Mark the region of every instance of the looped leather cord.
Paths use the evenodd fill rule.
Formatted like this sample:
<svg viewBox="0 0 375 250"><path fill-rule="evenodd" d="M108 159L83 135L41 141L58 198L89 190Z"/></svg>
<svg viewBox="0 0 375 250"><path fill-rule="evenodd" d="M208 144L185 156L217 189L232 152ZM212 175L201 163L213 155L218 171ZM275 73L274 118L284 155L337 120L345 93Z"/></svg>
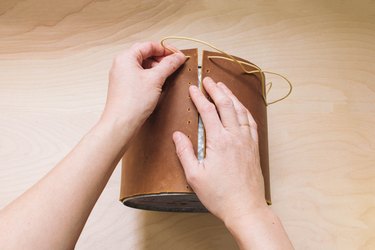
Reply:
<svg viewBox="0 0 375 250"><path fill-rule="evenodd" d="M260 70L257 72L262 73L271 74L276 75L282 78L287 82L289 86L289 90L286 95L276 100L270 102L266 102L266 106L276 103L285 99L291 94L293 87L293 86L289 80L284 76L278 73L270 71L266 71L262 70L258 67L256 67ZM230 58L219 56L209 56L209 60L210 59L214 58L227 60L234 61ZM235 60L237 63L246 65L251 66L253 67L254 65L253 64L238 60ZM270 86L268 90L266 91L267 95L268 93L272 87L272 82L269 82Z"/></svg>
<svg viewBox="0 0 375 250"><path fill-rule="evenodd" d="M206 45L227 56L228 57L220 56L209 56L208 59L222 59L232 61L237 63L245 73L249 74L260 73L261 78L262 92L262 97L266 106L276 103L287 98L291 94L293 86L289 80L284 76L280 74L274 72L268 71L264 71L254 64L238 60L231 55L207 42L197 39L187 37L177 36L170 36L162 39L160 42L162 46L170 51L176 53L173 49L169 48L164 44L166 40L174 39L175 40L187 40L192 41ZM269 88L266 92L266 86L264 77L264 73L276 75L284 79L289 85L289 89L288 93L284 96L278 99L271 102L267 102L267 95L270 90L272 86L271 82ZM243 65L247 65L256 68L256 70L252 70L250 71L245 69Z"/></svg>

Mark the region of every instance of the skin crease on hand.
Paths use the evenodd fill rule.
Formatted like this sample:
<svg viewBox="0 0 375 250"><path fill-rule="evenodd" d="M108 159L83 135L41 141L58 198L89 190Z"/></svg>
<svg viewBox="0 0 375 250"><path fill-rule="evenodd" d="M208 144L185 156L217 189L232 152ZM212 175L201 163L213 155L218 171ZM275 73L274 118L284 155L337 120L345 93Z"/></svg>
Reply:
<svg viewBox="0 0 375 250"><path fill-rule="evenodd" d="M176 53L171 52L155 41L136 44L115 58L110 72L106 106L100 119L75 147L71 152L67 155L46 175L18 198L0 210L0 249L73 249L92 209L136 132L154 109L158 101L165 80L185 62L186 58L181 52L169 45ZM223 83L215 83L211 78L204 78L204 86L215 104L209 102L196 86L189 89L191 97L201 116L206 129L207 141L206 157L202 162L198 162L190 140L187 136L177 131L173 136L177 153L182 164L188 181L204 205L215 215L223 221L236 240L241 249L293 249L279 219L266 204L264 197L264 185L259 163L257 128L252 116Z"/></svg>

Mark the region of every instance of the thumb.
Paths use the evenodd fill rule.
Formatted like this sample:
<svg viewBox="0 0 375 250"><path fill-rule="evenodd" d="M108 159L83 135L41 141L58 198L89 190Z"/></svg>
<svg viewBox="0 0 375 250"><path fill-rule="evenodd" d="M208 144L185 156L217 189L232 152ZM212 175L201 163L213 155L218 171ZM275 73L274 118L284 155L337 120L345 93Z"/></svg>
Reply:
<svg viewBox="0 0 375 250"><path fill-rule="evenodd" d="M184 169L185 173L187 179L191 179L189 177L194 174L194 172L198 169L197 167L198 161L194 153L193 145L192 144L189 138L184 134L180 132L176 131L173 135L173 140L175 144L176 150L176 152L181 163Z"/></svg>
<svg viewBox="0 0 375 250"><path fill-rule="evenodd" d="M178 52L171 54L162 58L156 66L151 69L153 73L165 79L178 69L186 60L186 59L185 55L181 52Z"/></svg>

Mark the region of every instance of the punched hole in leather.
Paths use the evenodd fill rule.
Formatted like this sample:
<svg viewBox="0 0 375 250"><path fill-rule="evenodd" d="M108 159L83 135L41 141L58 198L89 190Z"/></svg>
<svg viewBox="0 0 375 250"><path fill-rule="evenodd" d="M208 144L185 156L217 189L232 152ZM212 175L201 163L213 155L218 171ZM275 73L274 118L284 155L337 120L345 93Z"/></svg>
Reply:
<svg viewBox="0 0 375 250"><path fill-rule="evenodd" d="M262 171L265 183L265 199L270 204L271 199L270 194L267 127L267 113L265 104L262 98L261 85L259 75L244 74L238 65L227 60L209 59L209 55L223 55L215 52L203 51L202 62L202 67L198 70L198 49L181 50L189 58L179 69L166 80L160 99L153 113L146 121L133 140L122 160L122 167L120 201L127 206L140 209L159 211L182 212L207 212L207 210L187 183L181 164L177 156L172 138L173 132L178 130L188 135L191 140L198 157L203 158L205 149L204 129L198 113L189 96L189 86L193 84L199 86L200 80L208 75L216 81L224 82L252 114L258 125L260 157ZM246 60L236 57L242 61Z"/></svg>

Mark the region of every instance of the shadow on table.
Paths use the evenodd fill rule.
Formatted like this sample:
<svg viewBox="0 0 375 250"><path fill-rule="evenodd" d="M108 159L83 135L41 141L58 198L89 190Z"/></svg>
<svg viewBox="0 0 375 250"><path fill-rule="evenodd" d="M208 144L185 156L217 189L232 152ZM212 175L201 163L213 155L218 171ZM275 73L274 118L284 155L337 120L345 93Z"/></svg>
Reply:
<svg viewBox="0 0 375 250"><path fill-rule="evenodd" d="M208 250L213 249L217 250L224 249L238 249L234 240L221 221L209 213L183 213L161 212L141 211L138 218L140 219L139 225L141 226L140 235L141 250L165 250L169 249L178 250L192 249L197 250L203 249Z"/></svg>

